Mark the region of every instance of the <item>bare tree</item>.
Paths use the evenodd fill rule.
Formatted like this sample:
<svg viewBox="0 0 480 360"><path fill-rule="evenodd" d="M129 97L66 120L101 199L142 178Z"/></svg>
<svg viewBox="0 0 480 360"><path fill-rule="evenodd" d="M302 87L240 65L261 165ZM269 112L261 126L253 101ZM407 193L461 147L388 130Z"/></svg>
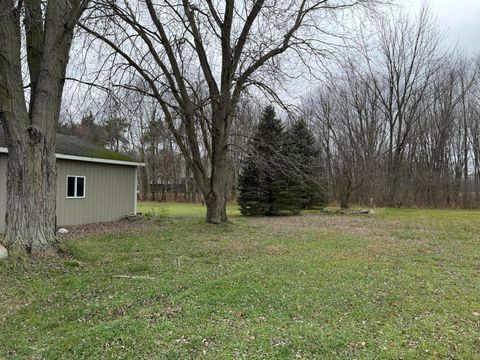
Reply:
<svg viewBox="0 0 480 360"><path fill-rule="evenodd" d="M219 224L227 222L226 205L229 137L239 98L246 88L255 86L269 93L274 93L270 85L281 72L283 62L294 56L300 56L305 63L324 55L336 38L330 34L339 11L352 9L377 1L357 0L305 0L283 1L254 0L242 2L231 0L216 3L210 0L184 0L156 3L151 0L139 2L105 0L97 3L96 9L82 26L88 33L99 39L114 52L109 56L106 67L114 65L115 71L126 70L123 75L136 73L142 77L149 86L147 93L158 101L166 122L205 199L207 207L207 222ZM204 164L205 157L209 159L209 164ZM133 90L140 90L127 84Z"/></svg>
<svg viewBox="0 0 480 360"><path fill-rule="evenodd" d="M377 33L369 37L361 37L360 52L355 47L351 55L346 54L339 65L339 69L326 79L326 85L309 96L302 106L303 113L314 126L323 148L330 193L344 208L350 201L362 204L388 206L478 206L478 158L479 131L478 120L478 86L477 71L471 60L457 51L443 50L439 45L440 33L424 9L417 21L407 21L402 17L379 22Z"/></svg>
<svg viewBox="0 0 480 360"><path fill-rule="evenodd" d="M0 0L0 85L0 120L5 130L8 149L6 243L9 248L36 253L50 250L55 244L56 175L55 156L55 134L59 115L66 68L75 25L87 5L87 0L53 0L46 2L38 0ZM26 54L28 74L26 76L29 82L25 87L22 58Z"/></svg>
<svg viewBox="0 0 480 360"><path fill-rule="evenodd" d="M374 89L381 102L388 124L388 155L387 174L389 191L386 201L391 206L396 204L397 192L399 188L400 171L409 137L428 106L428 102L423 101L433 77L443 66L444 54L439 52L440 40L440 34L431 18L427 8L423 8L418 18L413 21L405 16L383 20L376 26L379 34L377 44L373 53L368 50L368 45L363 47L362 51L365 57L369 78L364 82Z"/></svg>

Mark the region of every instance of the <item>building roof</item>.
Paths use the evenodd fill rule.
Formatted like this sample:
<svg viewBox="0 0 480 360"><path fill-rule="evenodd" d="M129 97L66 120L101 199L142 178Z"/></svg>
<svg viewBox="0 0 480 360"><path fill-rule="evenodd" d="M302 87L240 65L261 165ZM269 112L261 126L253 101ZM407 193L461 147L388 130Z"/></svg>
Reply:
<svg viewBox="0 0 480 360"><path fill-rule="evenodd" d="M121 165L140 166L144 165L130 157L120 153L108 150L104 148L90 143L77 137L63 134L56 134L56 157L60 159L93 162L116 164ZM8 153L4 130L0 124L0 153Z"/></svg>

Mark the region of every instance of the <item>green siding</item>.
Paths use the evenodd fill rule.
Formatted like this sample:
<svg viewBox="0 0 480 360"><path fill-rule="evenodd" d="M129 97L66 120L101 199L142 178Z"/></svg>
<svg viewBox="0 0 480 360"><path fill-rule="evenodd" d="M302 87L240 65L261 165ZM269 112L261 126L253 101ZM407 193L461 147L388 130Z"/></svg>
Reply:
<svg viewBox="0 0 480 360"><path fill-rule="evenodd" d="M136 200L136 167L68 160L57 159L57 225L62 226L118 220L125 216L135 212ZM66 179L67 175L86 176L85 193L85 198L79 199L66 199ZM4 232L5 226L6 186L6 167L7 159L6 155L0 155L0 232Z"/></svg>

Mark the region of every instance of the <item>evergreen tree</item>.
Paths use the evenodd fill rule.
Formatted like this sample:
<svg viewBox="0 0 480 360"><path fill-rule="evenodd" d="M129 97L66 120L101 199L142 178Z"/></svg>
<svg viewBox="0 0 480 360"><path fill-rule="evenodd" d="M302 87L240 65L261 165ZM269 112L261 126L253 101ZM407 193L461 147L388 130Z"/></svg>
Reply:
<svg viewBox="0 0 480 360"><path fill-rule="evenodd" d="M268 212L269 206L268 199L268 195L262 183L263 177L260 169L255 158L252 154L248 154L242 166L242 171L239 178L239 192L238 203L240 206L241 214L249 216L255 216L264 215Z"/></svg>
<svg viewBox="0 0 480 360"><path fill-rule="evenodd" d="M79 124L72 128L73 134L74 135L83 139L93 144L101 146L105 146L105 131L104 126L98 123L91 112L83 116Z"/></svg>
<svg viewBox="0 0 480 360"><path fill-rule="evenodd" d="M296 121L290 129L285 133L281 121L277 118L273 107L269 106L264 111L257 127L256 133L250 144L248 153L242 165L242 170L239 180L239 188L240 192L238 200L243 215L278 215L288 213L299 214L302 210L325 206L325 197L317 180L319 172L319 150L316 144L314 136L303 119Z"/></svg>
<svg viewBox="0 0 480 360"><path fill-rule="evenodd" d="M130 124L125 118L113 116L106 119L103 123L104 137L104 141L108 148L114 151L119 152L128 145L129 141L128 142L127 132Z"/></svg>
<svg viewBox="0 0 480 360"><path fill-rule="evenodd" d="M284 139L284 130L281 121L276 116L273 106L268 106L264 111L257 127L256 133L249 145L248 153L242 165L242 170L239 180L239 190L240 192L238 202L240 206L242 214L251 215L275 215L279 210L275 205L275 199L278 198L281 185L278 178L278 168L281 162L281 149Z"/></svg>
<svg viewBox="0 0 480 360"><path fill-rule="evenodd" d="M286 171L286 176L288 183L288 189L285 193L283 201L288 204L292 211L298 212L304 209L310 209L316 207L323 207L326 202L326 198L318 181L318 176L320 172L319 159L320 152L313 134L304 120L300 119L295 122L287 132L283 149L283 151L288 160L289 165Z"/></svg>
<svg viewBox="0 0 480 360"><path fill-rule="evenodd" d="M105 138L105 127L97 122L93 114L89 112L82 117L79 123L73 122L72 120L65 122L58 123L57 128L58 133L66 135L72 135L78 137L87 141L93 144L104 147L106 145Z"/></svg>

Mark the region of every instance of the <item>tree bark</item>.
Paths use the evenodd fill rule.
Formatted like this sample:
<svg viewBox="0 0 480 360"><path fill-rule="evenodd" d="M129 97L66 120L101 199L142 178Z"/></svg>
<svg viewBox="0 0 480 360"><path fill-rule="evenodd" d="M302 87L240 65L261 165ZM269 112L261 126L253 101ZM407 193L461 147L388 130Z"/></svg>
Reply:
<svg viewBox="0 0 480 360"><path fill-rule="evenodd" d="M7 207L6 230L6 245L11 249L25 250L32 254L49 252L54 249L57 242L55 235L56 229L56 168L54 150L54 145L35 137L40 134L32 130L28 136L28 140L24 142L14 141L10 144L9 149L7 176Z"/></svg>
<svg viewBox="0 0 480 360"><path fill-rule="evenodd" d="M56 192L55 135L59 115L67 62L72 39L74 26L88 2L81 0L52 0L47 3L43 11L41 1L26 0L17 4L10 0L0 1L0 119L5 131L8 150L6 228L6 244L8 248L33 253L49 252L58 243L55 236ZM28 104L25 98L21 58L22 54L21 20L23 15L26 37L26 50L30 80L30 98ZM16 6L24 6L24 11Z"/></svg>
<svg viewBox="0 0 480 360"><path fill-rule="evenodd" d="M213 224L224 224L228 222L226 211L226 199L225 194L212 189L212 190L208 195L206 199L207 212L206 217L206 222Z"/></svg>
<svg viewBox="0 0 480 360"><path fill-rule="evenodd" d="M218 151L214 145L213 147L213 156L216 157L216 161L212 161L212 173L209 190L205 197L206 207L207 205L206 223L221 224L227 223L228 220L226 212L226 197L227 193L226 184L226 151Z"/></svg>
<svg viewBox="0 0 480 360"><path fill-rule="evenodd" d="M205 200L207 207L206 222L214 224L223 224L228 222L226 211L227 183L227 156L228 154L227 135L230 129L233 114L230 107L231 102L230 97L225 95L220 98L225 102L218 107L212 109L214 114L212 121L211 158L211 174L208 191L205 195Z"/></svg>

